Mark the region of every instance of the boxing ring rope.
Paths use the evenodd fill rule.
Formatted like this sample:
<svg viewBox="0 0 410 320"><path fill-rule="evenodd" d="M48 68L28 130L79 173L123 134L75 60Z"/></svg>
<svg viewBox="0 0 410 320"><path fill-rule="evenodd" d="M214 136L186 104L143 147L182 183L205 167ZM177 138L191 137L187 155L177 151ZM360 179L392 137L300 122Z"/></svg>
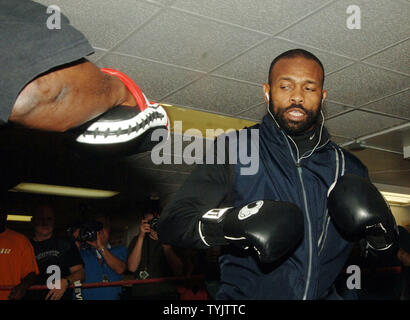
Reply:
<svg viewBox="0 0 410 320"><path fill-rule="evenodd" d="M365 268L360 270L362 273L367 275L368 274L400 274L402 270L402 267L400 266L397 266L393 267L380 267L372 269ZM344 269L343 268L342 273L347 274L346 269Z"/></svg>
<svg viewBox="0 0 410 320"><path fill-rule="evenodd" d="M384 274L390 273L399 274L402 272L402 268L401 266L398 266L394 267L389 267L370 269L364 269L362 270L364 274L377 273L386 273Z"/></svg>
<svg viewBox="0 0 410 320"><path fill-rule="evenodd" d="M124 286L136 284L140 284L155 283L176 281L179 282L184 282L193 283L205 280L203 275L198 275L194 276L186 277L188 276L170 277L155 278L140 280L127 280L107 282L82 283L79 285L75 285L73 284L68 287L70 288L88 288L105 287L120 286ZM27 290L49 290L46 285L33 285ZM10 290L15 286L0 286L0 291Z"/></svg>
<svg viewBox="0 0 410 320"><path fill-rule="evenodd" d="M205 279L204 275L197 275L193 276L185 276L169 277L155 278L140 280L127 280L107 282L81 283L81 285L70 285L69 288L92 288L103 287L122 286L144 284L153 283L170 282L174 281L179 282L187 282L190 284L203 281ZM400 274L402 270L402 266L397 266L395 267L387 267L371 269L363 269L360 271L364 274ZM49 290L46 285L33 285L27 290ZM0 286L0 291L10 290L15 286L9 285L7 286ZM346 269L342 269L342 273L346 273Z"/></svg>

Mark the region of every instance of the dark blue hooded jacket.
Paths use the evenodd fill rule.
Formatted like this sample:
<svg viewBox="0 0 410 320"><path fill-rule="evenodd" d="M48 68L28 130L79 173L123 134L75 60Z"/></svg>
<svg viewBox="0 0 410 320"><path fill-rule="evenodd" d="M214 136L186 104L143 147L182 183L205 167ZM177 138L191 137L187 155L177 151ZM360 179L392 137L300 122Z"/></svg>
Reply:
<svg viewBox="0 0 410 320"><path fill-rule="evenodd" d="M347 173L356 174L367 178L367 169L357 158L330 140L326 128L320 127L316 146L301 156L293 139L277 126L270 116L266 115L263 119L262 123L240 131L245 137L247 148L243 148L240 137L236 153L236 164L229 163L219 164L201 164L196 167L161 215L159 234L161 240L178 246L201 248L207 248L208 243L203 239L198 227L200 217L211 208L232 206L238 207L256 200L279 200L292 202L300 207L304 214L304 236L302 242L291 255L271 266L261 265L253 254L226 249L220 259L221 285L216 299L324 299L333 293L333 283L341 271L353 246L342 238L333 224L327 212L327 196L339 177ZM251 167L251 163L243 163L247 153L257 155L258 165L252 174L244 174L243 170ZM253 129L259 134L251 135Z"/></svg>

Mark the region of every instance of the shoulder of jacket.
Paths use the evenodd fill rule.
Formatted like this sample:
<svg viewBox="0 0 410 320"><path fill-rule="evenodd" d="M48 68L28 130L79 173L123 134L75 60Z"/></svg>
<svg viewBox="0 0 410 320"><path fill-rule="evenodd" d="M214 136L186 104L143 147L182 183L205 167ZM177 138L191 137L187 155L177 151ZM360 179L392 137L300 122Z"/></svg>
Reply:
<svg viewBox="0 0 410 320"><path fill-rule="evenodd" d="M347 163L350 163L357 166L361 169L367 171L367 168L363 163L358 157L348 150L344 148L332 141L331 140L331 144L335 147L339 149L343 154Z"/></svg>

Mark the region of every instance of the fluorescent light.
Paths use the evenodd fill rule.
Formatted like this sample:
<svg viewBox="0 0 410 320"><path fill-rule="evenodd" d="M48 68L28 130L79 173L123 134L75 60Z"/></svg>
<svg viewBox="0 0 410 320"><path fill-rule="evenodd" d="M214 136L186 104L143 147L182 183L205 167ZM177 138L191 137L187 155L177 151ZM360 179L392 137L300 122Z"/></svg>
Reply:
<svg viewBox="0 0 410 320"><path fill-rule="evenodd" d="M403 205L410 205L410 195L408 194L403 194L390 192L386 192L382 191L381 193L382 193L386 200L386 201Z"/></svg>
<svg viewBox="0 0 410 320"><path fill-rule="evenodd" d="M115 196L120 192L115 191L84 188L53 185L40 184L34 183L29 183L23 182L8 191L18 192L22 192L42 194L49 194L61 196L75 197L90 198L105 198Z"/></svg>
<svg viewBox="0 0 410 320"><path fill-rule="evenodd" d="M30 222L32 218L32 216L20 215L14 215L11 214L7 215L7 221L13 221L26 222Z"/></svg>

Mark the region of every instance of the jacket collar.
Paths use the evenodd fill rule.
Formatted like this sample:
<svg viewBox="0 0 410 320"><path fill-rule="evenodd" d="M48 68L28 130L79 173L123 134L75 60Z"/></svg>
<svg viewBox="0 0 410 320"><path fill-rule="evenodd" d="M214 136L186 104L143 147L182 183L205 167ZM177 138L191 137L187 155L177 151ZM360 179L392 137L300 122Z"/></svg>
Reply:
<svg viewBox="0 0 410 320"><path fill-rule="evenodd" d="M287 143L294 144L290 141L291 137L278 125L276 121L274 121L271 115L267 114L263 117L260 127L263 134L264 138L271 142L277 143L281 145L287 145ZM320 141L316 149L316 150L321 148L329 142L331 137L326 127L321 128L321 124L318 124L315 129L317 137L320 137Z"/></svg>

